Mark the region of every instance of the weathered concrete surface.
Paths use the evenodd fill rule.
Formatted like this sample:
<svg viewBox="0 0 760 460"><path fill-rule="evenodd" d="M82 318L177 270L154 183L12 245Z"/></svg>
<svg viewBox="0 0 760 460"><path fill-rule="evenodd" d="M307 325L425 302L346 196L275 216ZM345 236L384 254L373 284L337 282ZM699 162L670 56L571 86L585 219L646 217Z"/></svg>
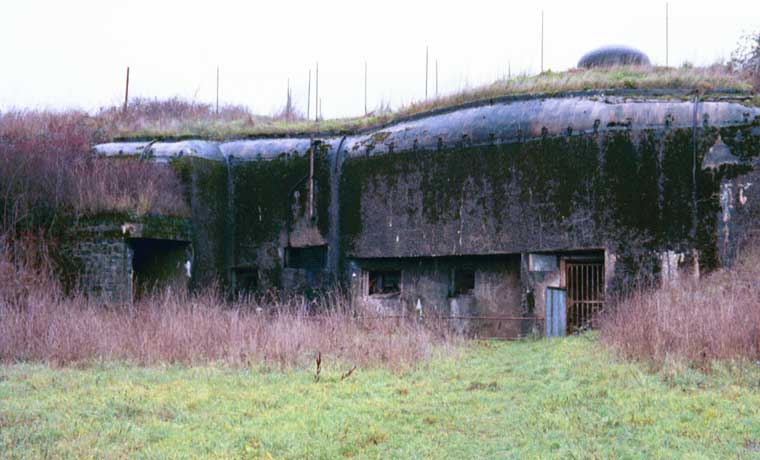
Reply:
<svg viewBox="0 0 760 460"><path fill-rule="evenodd" d="M722 181L719 195L720 207L717 229L717 243L721 265L729 265L735 260L738 251L744 246L760 240L760 168L756 168L748 173Z"/></svg>
<svg viewBox="0 0 760 460"><path fill-rule="evenodd" d="M70 263L80 270L79 284L93 300L105 302L131 303L134 299L139 287L150 289L171 286L175 289L187 289L192 263L192 254L190 250L191 224L187 219L164 217L142 217L117 214L91 216L72 222L66 234L63 253ZM155 251L154 257L143 257L140 253L141 264L135 267L135 251L142 252L136 247L144 241L149 241L161 247L162 242L172 247L162 255Z"/></svg>

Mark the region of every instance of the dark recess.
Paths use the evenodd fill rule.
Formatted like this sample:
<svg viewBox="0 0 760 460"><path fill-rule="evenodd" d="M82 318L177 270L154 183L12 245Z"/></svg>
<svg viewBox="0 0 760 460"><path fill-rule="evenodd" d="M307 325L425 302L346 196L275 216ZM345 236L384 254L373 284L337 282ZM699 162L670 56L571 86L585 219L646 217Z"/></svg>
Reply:
<svg viewBox="0 0 760 460"><path fill-rule="evenodd" d="M131 239L130 243L133 251L133 264L135 299L170 286L180 289L186 288L187 278L185 271L185 264L188 258L189 243L180 241L151 239Z"/></svg>

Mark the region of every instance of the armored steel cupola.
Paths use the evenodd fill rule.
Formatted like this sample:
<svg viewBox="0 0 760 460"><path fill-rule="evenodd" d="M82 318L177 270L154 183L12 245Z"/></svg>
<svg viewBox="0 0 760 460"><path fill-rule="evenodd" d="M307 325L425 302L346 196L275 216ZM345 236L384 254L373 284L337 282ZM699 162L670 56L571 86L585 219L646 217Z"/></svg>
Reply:
<svg viewBox="0 0 760 460"><path fill-rule="evenodd" d="M651 65L649 58L645 53L631 47L620 45L606 46L598 48L587 53L580 59L577 66L580 68L609 67L624 65L630 65L647 66Z"/></svg>

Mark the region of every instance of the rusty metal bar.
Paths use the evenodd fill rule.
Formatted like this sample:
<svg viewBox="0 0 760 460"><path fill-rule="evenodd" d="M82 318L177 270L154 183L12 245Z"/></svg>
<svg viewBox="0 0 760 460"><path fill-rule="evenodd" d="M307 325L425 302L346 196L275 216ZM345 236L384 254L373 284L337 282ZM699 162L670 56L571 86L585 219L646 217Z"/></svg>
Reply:
<svg viewBox="0 0 760 460"><path fill-rule="evenodd" d="M529 317L505 316L432 316L432 315L427 318L450 320L472 320L495 321L524 320L544 320L545 318L541 316ZM373 316L357 317L361 319L416 319L417 317L413 315L379 315L377 316Z"/></svg>
<svg viewBox="0 0 760 460"><path fill-rule="evenodd" d="M426 319L457 320L493 321L542 321L546 319L543 316L527 317L505 316L430 316ZM381 320L401 319L416 320L418 317L414 315L378 315L376 316L359 316L355 319L370 320L376 319ZM322 320L324 317L304 315L302 319L315 320Z"/></svg>

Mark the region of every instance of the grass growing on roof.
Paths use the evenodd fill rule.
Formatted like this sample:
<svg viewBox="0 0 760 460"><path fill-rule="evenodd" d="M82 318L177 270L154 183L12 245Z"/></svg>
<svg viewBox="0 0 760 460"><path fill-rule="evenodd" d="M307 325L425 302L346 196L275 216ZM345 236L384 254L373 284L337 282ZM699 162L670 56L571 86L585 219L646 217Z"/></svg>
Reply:
<svg viewBox="0 0 760 460"><path fill-rule="evenodd" d="M85 369L54 369L44 366L23 364L0 367L0 450L2 458L156 458L323 459L344 458L455 459L466 458L623 458L640 459L663 458L760 458L760 393L756 386L760 370L749 366L740 374L713 373L709 375L691 370L652 375L637 365L617 362L590 336L566 339L473 345L460 359L442 358L405 372L360 369L341 382L342 365L323 369L320 381L315 383L312 370L270 371L216 367L178 367L143 368L107 365Z"/></svg>
<svg viewBox="0 0 760 460"><path fill-rule="evenodd" d="M310 120L288 122L274 117L254 116L234 106L228 114L221 116L213 114L210 110L204 112L194 111L186 116L178 115L173 112L164 117L151 113L145 118L128 117L128 123L118 116L114 117L112 136L119 138L161 139L172 138L203 138L214 139L323 133L345 134L385 124L401 118L434 110L452 107L471 102L505 96L552 94L575 91L629 89L648 90L750 91L752 86L745 76L720 65L714 65L709 67L681 67L677 68L624 66L607 68L573 69L562 72L548 71L538 75L529 76L523 75L472 88L465 89L452 94L410 103L393 112L372 113L368 116L323 120L318 123Z"/></svg>
<svg viewBox="0 0 760 460"><path fill-rule="evenodd" d="M562 72L549 71L533 76L519 76L506 80L499 80L493 83L435 99L411 104L398 112L402 115L409 115L449 106L453 106L477 100L511 95L550 94L578 91L616 89L661 90L736 91L751 91L752 85L741 74L727 70L724 66L715 65L708 67L682 67L678 68L662 67L619 66L606 68L574 69Z"/></svg>

